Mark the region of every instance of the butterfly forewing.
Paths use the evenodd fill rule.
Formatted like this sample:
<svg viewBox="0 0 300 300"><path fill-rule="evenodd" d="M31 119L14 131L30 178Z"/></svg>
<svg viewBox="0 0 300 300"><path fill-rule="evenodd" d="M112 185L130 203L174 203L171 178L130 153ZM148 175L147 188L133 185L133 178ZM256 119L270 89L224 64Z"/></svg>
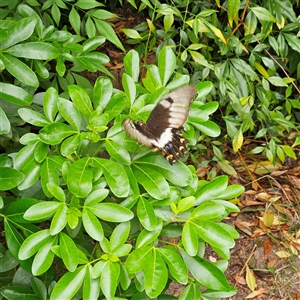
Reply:
<svg viewBox="0 0 300 300"><path fill-rule="evenodd" d="M167 160L172 164L178 161L179 158L183 157L186 150L186 139L181 136L178 131L183 130L183 125L188 118L189 110L189 106L196 94L196 90L194 86L190 85L178 89L170 93L162 99L152 111L145 125L141 120L137 124L127 118L123 124L124 128L129 136L135 139L140 143L151 148L159 148Z"/></svg>

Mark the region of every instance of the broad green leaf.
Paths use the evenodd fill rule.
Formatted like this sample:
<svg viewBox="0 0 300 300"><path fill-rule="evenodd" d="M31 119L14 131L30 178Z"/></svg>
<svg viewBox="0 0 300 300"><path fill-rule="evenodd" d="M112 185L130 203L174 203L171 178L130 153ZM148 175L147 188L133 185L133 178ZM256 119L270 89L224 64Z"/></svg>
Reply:
<svg viewBox="0 0 300 300"><path fill-rule="evenodd" d="M128 28L123 28L122 30L125 34L127 36L132 39L142 40L142 37L137 30Z"/></svg>
<svg viewBox="0 0 300 300"><path fill-rule="evenodd" d="M73 240L66 234L62 232L60 234L60 251L61 257L64 263L64 264L70 272L74 272L76 270L79 260L79 255L77 247Z"/></svg>
<svg viewBox="0 0 300 300"><path fill-rule="evenodd" d="M162 85L165 86L174 72L176 64L176 60L175 55L172 49L168 47L164 47L159 54L158 59L158 67L161 80L162 81Z"/></svg>
<svg viewBox="0 0 300 300"><path fill-rule="evenodd" d="M201 123L190 122L194 127L201 131L208 136L212 137L216 137L220 135L221 131L220 132L220 127L215 123L209 120Z"/></svg>
<svg viewBox="0 0 300 300"><path fill-rule="evenodd" d="M50 250L52 246L57 244L57 239L58 238L54 237L46 243L42 245L35 256L32 266L32 271L33 275L38 276L44 273L52 266L54 257L54 253Z"/></svg>
<svg viewBox="0 0 300 300"><path fill-rule="evenodd" d="M76 106L71 102L62 98L59 98L57 104L58 109L61 114L66 121L73 127L77 129L79 131L81 127L81 116L80 112Z"/></svg>
<svg viewBox="0 0 300 300"><path fill-rule="evenodd" d="M289 46L294 50L299 53L300 53L300 43L299 36L297 36L292 34L284 33L283 34Z"/></svg>
<svg viewBox="0 0 300 300"><path fill-rule="evenodd" d="M77 135L73 135L65 139L62 143L60 149L62 155L67 157L68 156L74 153L76 153L76 151L80 144L81 140L81 135L79 134L75 134Z"/></svg>
<svg viewBox="0 0 300 300"><path fill-rule="evenodd" d="M218 248L230 248L234 247L234 242L231 236L219 225L213 222L207 220L204 222L191 222L191 225L196 233L205 241L211 245Z"/></svg>
<svg viewBox="0 0 300 300"><path fill-rule="evenodd" d="M29 106L32 102L32 98L30 94L26 91L23 89L19 87L14 85L1 82L0 83L0 97L5 100L18 105L23 106Z"/></svg>
<svg viewBox="0 0 300 300"><path fill-rule="evenodd" d="M104 235L103 229L101 223L98 219L89 209L85 208L83 208L82 213L82 219L83 225L85 229L89 236L90 236L95 240L100 241L103 239Z"/></svg>
<svg viewBox="0 0 300 300"><path fill-rule="evenodd" d="M226 176L219 176L210 182L202 186L197 192L195 196L196 198L194 205L195 206L207 201L212 200L216 198L221 197L223 192L224 192L228 185L228 177Z"/></svg>
<svg viewBox="0 0 300 300"><path fill-rule="evenodd" d="M100 202L104 200L108 195L110 190L102 188L104 189L98 189L89 194L84 203L85 206L89 206Z"/></svg>
<svg viewBox="0 0 300 300"><path fill-rule="evenodd" d="M20 286L11 286L4 288L1 292L2 296L6 298L4 299L15 300L22 299L39 300L40 298L36 295L34 293L31 288Z"/></svg>
<svg viewBox="0 0 300 300"><path fill-rule="evenodd" d="M162 222L160 221L155 228L151 231L145 230L147 229L142 230L138 237L136 241L136 248L140 248L150 244L151 243L155 240L156 240L159 235L161 234L162 228Z"/></svg>
<svg viewBox="0 0 300 300"><path fill-rule="evenodd" d="M125 50L122 44L116 34L112 27L108 22L102 20L96 19L94 16L94 21L98 30L100 33L102 35L108 40L123 51L125 52Z"/></svg>
<svg viewBox="0 0 300 300"><path fill-rule="evenodd" d="M74 6L73 5L69 14L69 20L72 27L76 33L76 34L80 36L80 29L81 21L80 16L76 10Z"/></svg>
<svg viewBox="0 0 300 300"><path fill-rule="evenodd" d="M81 66L92 72L100 71L110 76L112 76L110 73L103 65L109 62L109 57L106 55L102 53L96 52L90 52L92 53L88 53L80 54L80 55L76 57L76 62Z"/></svg>
<svg viewBox="0 0 300 300"><path fill-rule="evenodd" d="M91 101L86 91L82 88L78 86L74 85L69 85L68 88L69 93L72 100L75 105L80 112L81 113L86 116L88 116L93 112L93 108L91 102Z"/></svg>
<svg viewBox="0 0 300 300"><path fill-rule="evenodd" d="M134 164L132 168L137 181L141 184L150 195L156 199L161 200L165 198L169 195L170 191L170 188L164 177L158 172L149 167L136 164Z"/></svg>
<svg viewBox="0 0 300 300"><path fill-rule="evenodd" d="M184 247L186 251L190 256L194 256L197 254L199 246L198 239L198 238L193 228L190 223L191 222L186 222L186 223L183 228L182 233L182 240Z"/></svg>
<svg viewBox="0 0 300 300"><path fill-rule="evenodd" d="M29 86L34 87L38 87L39 85L39 81L37 77L31 68L30 68L24 63L18 59L14 57L7 54L4 55L0 53L0 58L4 64L7 71L21 82Z"/></svg>
<svg viewBox="0 0 300 300"><path fill-rule="evenodd" d="M114 299L114 298L119 281L120 270L120 266L118 263L114 262L108 261L103 270L103 274L100 278L100 282L101 290L107 299Z"/></svg>
<svg viewBox="0 0 300 300"><path fill-rule="evenodd" d="M6 52L16 57L21 57L38 60L51 60L57 58L60 54L59 50L51 44L50 44L43 42L27 42L29 43L19 44L15 45L8 49Z"/></svg>
<svg viewBox="0 0 300 300"><path fill-rule="evenodd" d="M58 93L56 89L52 87L51 87L47 89L44 96L43 107L45 115L51 122L54 122L54 120L58 110L57 106L58 104ZM71 124L73 123L68 122Z"/></svg>
<svg viewBox="0 0 300 300"><path fill-rule="evenodd" d="M85 41L82 45L83 49L83 53L85 52L89 52L95 50L101 45L105 42L105 38L102 36L98 36L90 38L89 39Z"/></svg>
<svg viewBox="0 0 300 300"><path fill-rule="evenodd" d="M20 248L19 253L19 257L22 261L32 256L39 250L41 246L46 244L52 238L50 234L50 230L49 229L45 229L32 234L24 241Z"/></svg>
<svg viewBox="0 0 300 300"><path fill-rule="evenodd" d="M36 145L36 143L32 143L27 145L20 150L19 151L15 157L14 160L14 168L20 170L28 163L33 159L33 155Z"/></svg>
<svg viewBox="0 0 300 300"><path fill-rule="evenodd" d="M117 163L111 160L109 160L98 158L94 158L92 164L92 166L97 167L102 169L106 180L111 190L116 196L120 197L124 197L128 196L129 192L129 181L127 175L122 167Z"/></svg>
<svg viewBox="0 0 300 300"><path fill-rule="evenodd" d="M32 206L25 212L24 217L26 220L33 221L42 220L48 218L53 215L62 204L60 202L48 201L43 201Z"/></svg>
<svg viewBox="0 0 300 300"><path fill-rule="evenodd" d="M137 82L139 78L140 68L140 61L138 52L135 50L133 49L129 51L124 58L124 66L126 74L127 74L135 81L133 82Z"/></svg>
<svg viewBox="0 0 300 300"><path fill-rule="evenodd" d="M67 272L58 282L55 286L51 294L50 299L50 300L65 299L72 299L73 297L83 284L85 277L87 268L86 266L82 266L78 268L73 272Z"/></svg>
<svg viewBox="0 0 300 300"><path fill-rule="evenodd" d="M204 97L210 93L213 87L213 83L210 81L204 81L206 82L201 82L197 84L197 98L199 98L199 99ZM216 102L211 102L204 105L206 105L210 104L215 103L214 105L219 104Z"/></svg>
<svg viewBox="0 0 300 300"><path fill-rule="evenodd" d="M12 168L6 167L0 167L0 190L2 191L9 190L19 185L25 178L24 174L17 170Z"/></svg>
<svg viewBox="0 0 300 300"><path fill-rule="evenodd" d="M130 165L131 160L130 156L128 152L124 147L119 144L114 142L113 140L107 139L106 142L106 149L110 156L124 165Z"/></svg>
<svg viewBox="0 0 300 300"><path fill-rule="evenodd" d="M45 300L47 299L47 289L43 281L38 278L33 276L31 279L31 284L32 288L35 293L40 299Z"/></svg>
<svg viewBox="0 0 300 300"><path fill-rule="evenodd" d="M83 288L83 300L97 299L99 298L100 290L100 282L98 278L93 278L92 275L92 267L90 264L87 268L87 272L84 279Z"/></svg>
<svg viewBox="0 0 300 300"><path fill-rule="evenodd" d="M288 87L287 83L280 77L275 76L271 76L267 78L268 81L275 86L282 87Z"/></svg>
<svg viewBox="0 0 300 300"><path fill-rule="evenodd" d="M142 197L140 197L137 207L137 215L143 227L149 231L153 231L157 224L157 220L155 215L154 210L152 206L148 200Z"/></svg>
<svg viewBox="0 0 300 300"><path fill-rule="evenodd" d="M135 101L136 93L136 88L134 80L133 81L132 77L125 73L123 73L122 76L122 85L124 89L126 95L132 106L134 102Z"/></svg>
<svg viewBox="0 0 300 300"><path fill-rule="evenodd" d="M249 9L253 12L260 21L274 22L275 23L279 22L266 8L262 7L250 7Z"/></svg>
<svg viewBox="0 0 300 300"><path fill-rule="evenodd" d="M164 289L167 283L168 277L168 271L165 263L161 256L161 255L158 251L154 251L153 255L150 257L147 263L147 267L144 269L145 285L145 290L148 296L152 298L156 297L160 295Z"/></svg>
<svg viewBox="0 0 300 300"><path fill-rule="evenodd" d="M77 1L74 5L77 7L82 8L80 9L86 10L101 6L104 6L104 4L97 2L99 1L94 0L90 0L88 1L84 0L81 0Z"/></svg>
<svg viewBox="0 0 300 300"><path fill-rule="evenodd" d="M222 193L219 198L222 199L233 199L237 197L243 193L245 189L243 186L237 184L233 184L231 185L226 187L226 188Z"/></svg>
<svg viewBox="0 0 300 300"><path fill-rule="evenodd" d="M48 182L47 187L52 196L61 202L65 202L66 201L66 197L64 192L62 188L57 185L53 183L49 183Z"/></svg>
<svg viewBox="0 0 300 300"><path fill-rule="evenodd" d="M40 164L38 163L34 160L31 160L22 170L22 172L25 177L23 181L18 185L18 189L21 190L25 190L32 186L35 182L37 182L40 176ZM1 170L0 173L1 175ZM1 183L0 186L1 188Z"/></svg>
<svg viewBox="0 0 300 300"><path fill-rule="evenodd" d="M0 106L0 121L1 119L0 126L0 135L7 135L11 130L11 126L10 122L3 109Z"/></svg>
<svg viewBox="0 0 300 300"><path fill-rule="evenodd" d="M201 299L201 292L198 285L195 283L190 283L181 293L179 298L178 299L178 300L195 299Z"/></svg>
<svg viewBox="0 0 300 300"><path fill-rule="evenodd" d="M65 227L67 224L67 213L68 209L67 204L63 203L58 207L58 208L53 217L52 220L50 227L50 231L51 235L55 235L62 231Z"/></svg>
<svg viewBox="0 0 300 300"><path fill-rule="evenodd" d="M111 249L112 251L118 247L119 247L126 243L127 240L130 232L130 222L125 222L121 223L116 227L111 235L110 239L110 243Z"/></svg>
<svg viewBox="0 0 300 300"><path fill-rule="evenodd" d="M181 250L181 254L189 270L195 279L202 285L214 290L222 290L222 291L231 289L231 286L229 285L223 272L218 268L211 263L203 259L196 256L192 257L185 252Z"/></svg>
<svg viewBox="0 0 300 300"><path fill-rule="evenodd" d="M125 265L127 270L130 274L135 273L137 273L148 267L148 263L151 256L152 247L148 246L144 246L135 250L131 253L129 255L126 261Z"/></svg>
<svg viewBox="0 0 300 300"><path fill-rule="evenodd" d="M189 220L196 218L202 221L205 220L213 219L219 216L224 213L224 209L225 210L223 206L216 203L210 202L212 201L208 201L201 204L194 209L189 218Z"/></svg>
<svg viewBox="0 0 300 300"><path fill-rule="evenodd" d="M113 222L124 222L132 219L134 215L133 214L130 210L117 204L113 203L102 203L98 204L95 204L91 206L89 206L89 210L94 213L97 217L106 221Z"/></svg>
<svg viewBox="0 0 300 300"><path fill-rule="evenodd" d="M105 77L98 77L95 83L93 93L93 102L96 108L99 106L101 106L103 110L109 102L112 96L113 90L113 88L111 80Z"/></svg>
<svg viewBox="0 0 300 300"><path fill-rule="evenodd" d="M228 9L227 7L228 20L231 27L233 26L233 20L237 17L239 8L240 8L240 0L228 0Z"/></svg>
<svg viewBox="0 0 300 300"><path fill-rule="evenodd" d="M36 21L34 17L27 17L29 18L24 18L10 26L7 31L7 39L1 43L0 48L1 49L6 49L12 46L29 38L32 34L34 30L36 23Z"/></svg>
<svg viewBox="0 0 300 300"><path fill-rule="evenodd" d="M159 251L162 257L167 264L170 272L177 282L181 283L182 284L187 284L188 280L188 270L183 260L175 250L174 252L174 248L170 247L162 247L157 250L158 251Z"/></svg>
<svg viewBox="0 0 300 300"><path fill-rule="evenodd" d="M45 160L48 154L49 147L50 146L40 141L38 141L35 148L34 153L34 158L36 162L40 164L41 162Z"/></svg>
<svg viewBox="0 0 300 300"><path fill-rule="evenodd" d="M18 111L18 113L22 119L28 123L38 127L43 127L50 124L49 120L43 115L40 113L34 110L27 108L20 108Z"/></svg>
<svg viewBox="0 0 300 300"><path fill-rule="evenodd" d="M52 145L57 145L61 143L65 138L73 134L77 134L78 132L68 125L67 125L63 123L51 123L40 130L39 135L39 137L44 143Z"/></svg>
<svg viewBox="0 0 300 300"><path fill-rule="evenodd" d="M157 86L162 86L162 82L159 69L158 68L156 65L150 65L147 70L147 76L149 76L152 82L150 83L154 84L154 89ZM146 79L142 81L147 89L147 85L145 83L147 82ZM152 92L155 92L151 89L148 89Z"/></svg>

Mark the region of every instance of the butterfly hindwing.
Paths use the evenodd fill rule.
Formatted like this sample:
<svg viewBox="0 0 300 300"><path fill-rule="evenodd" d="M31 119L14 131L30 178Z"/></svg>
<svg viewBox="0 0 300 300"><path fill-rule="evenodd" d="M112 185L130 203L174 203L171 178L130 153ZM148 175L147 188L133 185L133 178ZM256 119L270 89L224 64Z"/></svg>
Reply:
<svg viewBox="0 0 300 300"><path fill-rule="evenodd" d="M135 123L132 120L126 119L123 123L124 128L129 136L135 139L140 143L148 147L160 149L165 158L172 164L178 161L184 154L186 150L186 139L177 132L184 129L183 126L188 117L189 111L189 106L196 93L195 86L189 85L178 89L170 93L163 98L152 111L146 123L141 122Z"/></svg>

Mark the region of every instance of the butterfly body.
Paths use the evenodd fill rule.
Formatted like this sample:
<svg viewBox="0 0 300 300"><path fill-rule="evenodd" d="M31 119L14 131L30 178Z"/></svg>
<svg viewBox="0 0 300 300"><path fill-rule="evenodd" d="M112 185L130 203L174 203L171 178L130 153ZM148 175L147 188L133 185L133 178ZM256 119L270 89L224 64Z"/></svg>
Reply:
<svg viewBox="0 0 300 300"><path fill-rule="evenodd" d="M124 128L129 136L135 139L140 143L150 148L161 150L165 158L172 164L176 163L179 159L183 157L186 150L186 139L177 132L184 130L183 125L187 119L189 112L189 106L196 93L195 87L190 85L178 89L170 93L160 101L151 113L146 123L140 121L136 123L129 119L126 119L123 123Z"/></svg>

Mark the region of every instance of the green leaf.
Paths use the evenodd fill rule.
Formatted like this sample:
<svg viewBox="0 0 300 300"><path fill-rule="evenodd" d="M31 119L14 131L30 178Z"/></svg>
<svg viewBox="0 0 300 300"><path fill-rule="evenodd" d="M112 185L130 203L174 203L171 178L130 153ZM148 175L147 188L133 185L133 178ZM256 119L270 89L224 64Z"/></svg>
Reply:
<svg viewBox="0 0 300 300"><path fill-rule="evenodd" d="M11 84L7 84L2 82L0 82L0 97L9 102L22 106L29 106L32 102L32 98L30 94L23 89L17 86Z"/></svg>
<svg viewBox="0 0 300 300"><path fill-rule="evenodd" d="M103 189L98 189L89 194L84 203L85 206L89 206L100 202L104 200L108 196L109 192L109 190L102 188Z"/></svg>
<svg viewBox="0 0 300 300"><path fill-rule="evenodd" d="M176 64L176 58L174 53L172 49L168 47L164 47L159 54L158 59L158 66L160 77L162 81L162 85L165 86L174 72Z"/></svg>
<svg viewBox="0 0 300 300"><path fill-rule="evenodd" d="M65 202L66 201L66 197L64 192L62 188L61 188L57 185L53 183L48 183L47 186L48 190L54 198L55 198L61 202Z"/></svg>
<svg viewBox="0 0 300 300"><path fill-rule="evenodd" d="M58 110L58 93L56 89L52 87L48 88L44 95L43 107L45 115L51 122L54 122L54 120ZM73 123L68 122L71 124Z"/></svg>
<svg viewBox="0 0 300 300"><path fill-rule="evenodd" d="M86 10L101 6L104 6L104 4L97 2L99 1L91 0L80 0L78 1L74 4L75 6L80 8L84 10Z"/></svg>
<svg viewBox="0 0 300 300"><path fill-rule="evenodd" d="M182 284L187 284L188 280L188 270L186 265L183 260L174 249L175 248L169 247L162 247L158 249L162 257L167 264L170 272L176 281Z"/></svg>
<svg viewBox="0 0 300 300"><path fill-rule="evenodd" d="M80 36L80 29L81 21L80 16L76 10L74 6L73 5L69 14L69 21L73 29L75 30L76 34Z"/></svg>
<svg viewBox="0 0 300 300"><path fill-rule="evenodd" d="M158 251L154 251L153 255L151 256L147 262L147 266L144 270L145 284L145 290L148 296L152 298L159 296L161 294L165 287L168 279L168 271L165 263L161 256L161 255Z"/></svg>
<svg viewBox="0 0 300 300"><path fill-rule="evenodd" d="M101 36L98 36L90 38L89 39L85 41L82 45L83 49L82 53L89 52L96 49L105 42L105 38Z"/></svg>
<svg viewBox="0 0 300 300"><path fill-rule="evenodd" d="M275 86L282 87L288 87L287 83L281 78L276 76L271 76L267 78L268 81Z"/></svg>
<svg viewBox="0 0 300 300"><path fill-rule="evenodd" d="M179 300L192 299L201 299L201 292L199 288L198 284L194 283L190 283L181 293L179 298L178 298Z"/></svg>
<svg viewBox="0 0 300 300"><path fill-rule="evenodd" d="M0 121L1 119L0 126L0 135L7 135L11 130L11 126L10 122L3 109L0 106Z"/></svg>
<svg viewBox="0 0 300 300"><path fill-rule="evenodd" d="M120 268L119 264L114 262L108 261L104 268L102 272L103 275L100 278L100 283L101 289L103 293L107 299L114 299L114 298L119 281L120 269Z"/></svg>
<svg viewBox="0 0 300 300"><path fill-rule="evenodd" d="M59 98L57 103L57 107L60 113L63 117L72 127L78 129L76 130L80 131L81 125L81 115L79 109L71 102L62 98Z"/></svg>
<svg viewBox="0 0 300 300"><path fill-rule="evenodd" d="M26 42L28 43L18 44L9 48L6 52L13 56L26 58L38 60L51 60L57 58L60 54L59 50L51 44L50 44L43 42Z"/></svg>
<svg viewBox="0 0 300 300"><path fill-rule="evenodd" d="M104 21L94 18L94 23L95 21L96 26L100 33L101 34L108 40L123 51L125 52L125 50L123 46L113 29L111 25L105 21Z"/></svg>
<svg viewBox="0 0 300 300"><path fill-rule="evenodd" d="M128 28L123 28L122 30L125 34L127 36L132 39L142 40L143 39L142 37L137 30Z"/></svg>
<svg viewBox="0 0 300 300"><path fill-rule="evenodd" d="M140 197L137 207L137 215L143 227L149 231L152 231L157 225L157 220L155 215L154 210L152 206L149 202L149 201L142 197Z"/></svg>
<svg viewBox="0 0 300 300"><path fill-rule="evenodd" d="M121 246L126 243L127 240L130 232L130 222L123 222L116 227L111 235L110 240L110 244L112 252L113 250Z"/></svg>
<svg viewBox="0 0 300 300"><path fill-rule="evenodd" d="M194 209L189 218L189 220L196 218L202 221L202 220L206 220L213 219L224 213L224 209L225 210L223 206L216 203L213 203L212 201L208 201L201 204Z"/></svg>
<svg viewBox="0 0 300 300"><path fill-rule="evenodd" d="M182 235L182 240L184 247L186 251L190 256L194 256L197 254L199 246L198 239L198 238L193 228L193 226L191 226L190 222L186 222L186 223L183 228Z"/></svg>
<svg viewBox="0 0 300 300"><path fill-rule="evenodd" d="M101 223L97 218L89 209L85 208L83 208L82 213L82 219L83 225L85 229L89 236L90 236L95 240L100 241L103 239L104 235L103 229Z"/></svg>
<svg viewBox="0 0 300 300"><path fill-rule="evenodd" d="M133 49L129 51L124 58L124 66L126 74L127 74L135 81L133 82L137 82L139 78L140 68L140 61L138 52L135 50Z"/></svg>
<svg viewBox="0 0 300 300"><path fill-rule="evenodd" d="M34 30L36 23L36 21L34 17L27 17L29 18L24 18L10 26L7 31L7 39L1 43L0 48L1 49L6 49L16 44L29 38L32 34Z"/></svg>
<svg viewBox="0 0 300 300"><path fill-rule="evenodd" d="M83 115L88 116L93 112L93 108L91 102L91 101L86 91L82 88L78 86L74 85L69 85L68 88L69 93L71 98L73 102L77 108Z"/></svg>
<svg viewBox="0 0 300 300"><path fill-rule="evenodd" d="M221 197L223 192L224 192L227 187L228 183L228 177L226 176L219 176L210 182L202 186L197 192L195 196L196 198L194 205L195 206L207 201L212 200L216 198Z"/></svg>
<svg viewBox="0 0 300 300"><path fill-rule="evenodd" d="M74 135L67 138L62 142L60 150L62 155L67 157L68 156L74 153L76 153L76 151L80 144L81 140L81 135L79 134L75 135Z"/></svg>
<svg viewBox="0 0 300 300"><path fill-rule="evenodd" d="M93 102L96 109L99 105L100 106L104 109L109 102L111 98L113 90L113 88L111 80L105 77L98 77L95 83L93 93Z"/></svg>
<svg viewBox="0 0 300 300"><path fill-rule="evenodd" d="M33 262L32 267L32 271L33 275L38 276L43 274L52 266L54 257L54 253L50 250L52 246L57 244L57 239L58 238L54 237L41 246L36 255Z"/></svg>
<svg viewBox="0 0 300 300"><path fill-rule="evenodd" d="M76 270L79 260L79 255L77 247L73 240L67 235L61 231L60 236L60 251L61 257L64 263L64 264L70 272L74 272Z"/></svg>
<svg viewBox="0 0 300 300"><path fill-rule="evenodd" d="M90 265L88 265L87 272L84 279L83 292L83 300L96 299L100 298L99 297L100 291L100 282L98 278L93 278L92 275L92 266Z"/></svg>
<svg viewBox="0 0 300 300"><path fill-rule="evenodd" d="M4 64L7 71L21 82L29 86L36 87L40 86L39 85L39 81L37 77L31 68L30 68L25 64L18 59L14 57L7 54L4 55L0 53L0 58Z"/></svg>
<svg viewBox="0 0 300 300"><path fill-rule="evenodd" d="M144 246L135 250L131 253L129 255L125 263L127 271L131 274L133 273L137 273L141 271L145 268L147 267L148 269L148 263L150 258L152 254L151 253L152 247L148 246Z"/></svg>
<svg viewBox="0 0 300 300"><path fill-rule="evenodd" d="M50 234L50 230L49 229L45 229L32 234L24 241L20 248L19 253L19 257L22 261L32 256L39 250L41 246L47 243L52 237Z"/></svg>
<svg viewBox="0 0 300 300"><path fill-rule="evenodd" d="M212 137L217 137L219 136L221 132L219 126L215 123L209 120L201 123L190 122L194 127L201 131L206 135Z"/></svg>
<svg viewBox="0 0 300 300"><path fill-rule="evenodd" d="M47 289L43 281L36 277L31 277L31 284L32 288L35 293L40 299L45 300L47 299Z"/></svg>
<svg viewBox="0 0 300 300"><path fill-rule="evenodd" d="M164 177L158 172L149 167L145 166L141 166L135 163L132 167L133 172L137 180L153 198L160 200L165 199L163 198L169 197L168 196L170 192L170 188Z"/></svg>
<svg viewBox="0 0 300 300"><path fill-rule="evenodd" d="M228 20L231 27L233 26L233 21L238 15L238 11L240 7L240 0L228 0L228 9L227 7Z"/></svg>
<svg viewBox="0 0 300 300"><path fill-rule="evenodd" d="M26 287L18 286L9 286L11 287L7 287L2 290L1 293L6 299L12 300L25 299L38 300L40 299L37 295L36 296L32 290Z"/></svg>
<svg viewBox="0 0 300 300"><path fill-rule="evenodd" d="M51 235L55 235L62 231L66 225L67 223L67 213L68 209L67 204L63 203L58 207L58 208L53 217L52 220L50 227L50 231Z"/></svg>
<svg viewBox="0 0 300 300"><path fill-rule="evenodd" d="M33 154L35 150L36 144L37 143L33 143L27 145L20 150L19 151L15 157L14 160L14 165L15 169L19 169L20 170L28 163L33 159Z"/></svg>
<svg viewBox="0 0 300 300"><path fill-rule="evenodd" d="M138 237L136 241L136 248L140 248L151 243L161 234L162 228L162 222L160 221L155 228L151 231L145 230L147 229L142 230Z"/></svg>
<svg viewBox="0 0 300 300"><path fill-rule="evenodd" d="M113 222L124 222L130 220L134 217L133 213L128 209L117 204L113 203L102 203L98 204L95 204L91 206L89 206L89 210L93 212L97 217L106 221Z"/></svg>
<svg viewBox="0 0 300 300"><path fill-rule="evenodd" d="M22 172L25 177L25 179L18 185L18 189L21 190L25 190L32 186L35 182L37 182L40 176L40 164L38 163L34 160L31 160L22 170ZM1 175L1 170L0 173ZM1 183L0 186L1 188Z"/></svg>
<svg viewBox="0 0 300 300"><path fill-rule="evenodd" d="M83 53L76 57L76 62L82 67L92 72L101 71L106 74L110 76L112 76L110 73L103 65L109 62L109 57L106 55L102 53L97 52L93 52L91 53Z"/></svg>
<svg viewBox="0 0 300 300"><path fill-rule="evenodd" d="M18 113L22 119L28 123L38 127L43 127L50 124L49 120L44 116L38 112L34 110L27 108L20 108L18 111Z"/></svg>
<svg viewBox="0 0 300 300"><path fill-rule="evenodd" d="M122 85L124 89L126 95L131 104L132 106L135 100L136 94L136 88L134 80L128 75L128 74L124 73L122 75Z"/></svg>
<svg viewBox="0 0 300 300"><path fill-rule="evenodd" d="M129 182L127 175L123 168L117 163L113 161L99 158L93 158L92 166L97 167L102 169L106 180L112 192L118 197L127 197L130 189Z"/></svg>
<svg viewBox="0 0 300 300"><path fill-rule="evenodd" d="M78 268L73 272L72 273L68 272L61 278L55 286L51 294L50 299L50 300L65 299L72 299L73 297L80 288L85 278L87 268L86 266L82 266Z"/></svg>
<svg viewBox="0 0 300 300"><path fill-rule="evenodd" d="M17 186L24 180L25 176L19 171L15 169L7 167L0 167L0 190L2 191L9 190Z"/></svg>
<svg viewBox="0 0 300 300"><path fill-rule="evenodd" d="M73 134L79 133L71 127L63 123L53 123L48 125L41 129L39 133L39 137L44 143L52 145L56 145L61 143L65 138Z"/></svg>
<svg viewBox="0 0 300 300"><path fill-rule="evenodd" d="M92 169L89 164L89 158L85 157L78 160L73 163L70 167L68 176L67 180L67 184L70 191L71 192L75 195L80 198L83 198L88 196L92 189L92 184L93 174Z"/></svg>
<svg viewBox="0 0 300 300"><path fill-rule="evenodd" d="M263 7L249 7L249 8L256 16L260 21L274 22L275 23L279 22L268 10Z"/></svg>
<svg viewBox="0 0 300 300"><path fill-rule="evenodd" d="M107 139L106 142L106 149L110 156L124 165L130 165L131 161L131 160L130 156L128 152L124 147L117 143L113 142L113 140Z"/></svg>

